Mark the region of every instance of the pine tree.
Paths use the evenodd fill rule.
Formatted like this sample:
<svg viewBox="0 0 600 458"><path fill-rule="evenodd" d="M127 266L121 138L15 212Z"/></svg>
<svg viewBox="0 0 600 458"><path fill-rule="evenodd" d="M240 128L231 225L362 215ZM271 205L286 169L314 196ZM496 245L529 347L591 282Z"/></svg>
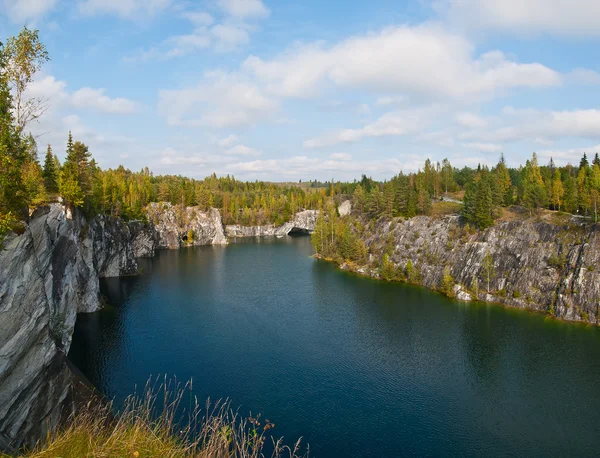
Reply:
<svg viewBox="0 0 600 458"><path fill-rule="evenodd" d="M596 165L600 166L600 158L598 153L596 153L593 161L593 165Z"/></svg>
<svg viewBox="0 0 600 458"><path fill-rule="evenodd" d="M56 167L55 158L52 152L51 146L52 145L48 144L47 151L45 158L43 169L43 175L45 187L48 193L54 193L58 192L58 171Z"/></svg>

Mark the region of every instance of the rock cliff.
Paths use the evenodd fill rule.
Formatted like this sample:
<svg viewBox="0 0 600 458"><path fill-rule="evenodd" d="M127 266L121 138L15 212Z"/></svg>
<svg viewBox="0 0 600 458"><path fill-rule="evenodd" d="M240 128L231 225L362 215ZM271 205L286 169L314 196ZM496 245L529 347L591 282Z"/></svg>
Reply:
<svg viewBox="0 0 600 458"><path fill-rule="evenodd" d="M133 256L129 229L121 220L98 216L88 224L80 213L72 214L60 204L53 204L34 211L23 234L8 236L0 253L0 450L11 450L23 444L31 445L56 423L70 392L71 376L64 360L69 349L77 312L94 312L100 307L99 290L99 277L137 274L137 264Z"/></svg>
<svg viewBox="0 0 600 458"><path fill-rule="evenodd" d="M153 225L157 235L156 249L177 249L184 245L211 245L228 244L224 231L219 211L213 208L207 212L203 212L194 207L187 207L183 212L180 207L176 207L169 203L151 203L146 211L149 222Z"/></svg>
<svg viewBox="0 0 600 458"><path fill-rule="evenodd" d="M288 235L292 233L302 233L309 234L314 231L318 211L314 210L306 210L295 214L292 220L280 226L269 225L261 226L251 226L231 225L225 226L225 232L228 237L238 238L245 237L278 236Z"/></svg>
<svg viewBox="0 0 600 458"><path fill-rule="evenodd" d="M83 216L56 203L36 209L21 235L12 234L7 237L0 252L0 450L12 450L23 445L32 445L56 424L62 412L70 406L71 374L65 363L71 340L77 313L97 311L100 307L99 278L132 275L139 273L135 257L153 257L156 249L174 249L186 245L226 244L227 240L219 211L215 209L205 212L190 207L182 211L168 203L151 204L147 210L148 222L135 221L127 223L118 218L98 216L87 222ZM317 212L306 211L296 214L292 221L276 228L247 228L240 231L257 235L283 235L295 231L312 232Z"/></svg>
<svg viewBox="0 0 600 458"><path fill-rule="evenodd" d="M378 222L372 230L365 230L363 238L371 254L371 266L356 267L344 266L371 276L379 276L379 267L383 253L387 253L394 267L404 275L409 261L415 268L413 281L433 289L441 289L446 266L455 282L453 293L461 300L475 299L544 312L566 320L600 323L600 225L583 225L575 223L561 226L533 219L516 222L502 222L484 231L470 231L460 224L458 215L441 218L417 217L407 220L398 219ZM486 257L492 261L493 267L487 270L484 266Z"/></svg>

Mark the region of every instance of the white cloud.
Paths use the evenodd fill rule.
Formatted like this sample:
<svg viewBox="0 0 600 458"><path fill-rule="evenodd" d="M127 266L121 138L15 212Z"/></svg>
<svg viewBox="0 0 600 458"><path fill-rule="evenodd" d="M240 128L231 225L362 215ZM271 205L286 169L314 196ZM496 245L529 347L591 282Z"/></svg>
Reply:
<svg viewBox="0 0 600 458"><path fill-rule="evenodd" d="M515 109L507 106L503 111L504 117L501 121L501 126L485 131L472 131L462 134L462 139L472 139L485 142L506 142L526 140L541 142L546 142L552 139L572 137L591 138L600 138L600 110L594 109L555 111L544 111L533 109Z"/></svg>
<svg viewBox="0 0 600 458"><path fill-rule="evenodd" d="M405 110L401 111L390 112L383 115L374 122L357 129L345 129L318 137L307 140L303 143L305 148L314 149L329 147L341 143L346 143L357 142L367 137L399 136L414 133L420 130L427 124L426 115L427 110Z"/></svg>
<svg viewBox="0 0 600 458"><path fill-rule="evenodd" d="M52 103L61 103L68 95L66 91L66 82L58 80L53 76L49 75L44 75L33 81L28 87L25 96L27 98L38 98L48 100Z"/></svg>
<svg viewBox="0 0 600 458"><path fill-rule="evenodd" d="M463 144L464 147L482 152L489 153L501 152L504 150L503 146L491 143L480 143L474 142L476 143L469 143Z"/></svg>
<svg viewBox="0 0 600 458"><path fill-rule="evenodd" d="M280 179L310 179L318 177L322 179L327 179L333 177L337 179L350 179L359 177L362 173L377 177L388 177L393 173L402 169L407 170L416 170L420 165L395 158L372 160L355 160L351 161L319 158L304 156L294 156L288 158L259 160L227 164L224 170L237 176L255 177L260 176L276 177Z"/></svg>
<svg viewBox="0 0 600 458"><path fill-rule="evenodd" d="M204 27L212 25L215 21L212 15L208 13L204 12L189 12L189 11L181 14L182 17L188 20L198 27Z"/></svg>
<svg viewBox="0 0 600 458"><path fill-rule="evenodd" d="M129 19L135 19L146 16L151 16L165 9L171 4L171 0L87 0L79 2L78 6L79 12L84 15L90 16L104 14L112 14Z"/></svg>
<svg viewBox="0 0 600 458"><path fill-rule="evenodd" d="M221 147L229 147L234 146L232 145L238 141L236 140L238 140L236 135L231 134L227 137L221 139L217 141L217 145Z"/></svg>
<svg viewBox="0 0 600 458"><path fill-rule="evenodd" d="M577 84L590 85L600 85L600 73L589 69L581 68L576 68L569 73L568 76L571 81Z"/></svg>
<svg viewBox="0 0 600 458"><path fill-rule="evenodd" d="M600 152L600 144L585 148L562 149L548 150L550 149L542 150L537 152L538 157L549 161L551 157L556 163L563 164L571 163L572 164L577 164L585 152L590 162L592 160L596 152Z"/></svg>
<svg viewBox="0 0 600 458"><path fill-rule="evenodd" d="M407 101L406 97L402 96L381 96L383 97L378 97L376 101L376 105L380 106L399 105L406 102Z"/></svg>
<svg viewBox="0 0 600 458"><path fill-rule="evenodd" d="M249 12L257 7L254 3L262 5L261 3L248 0L226 2L222 6L226 14L218 23L212 15L202 11L185 11L179 16L189 21L194 27L192 32L170 36L161 43L148 49L140 50L133 54L126 56L123 60L130 63L139 61L164 60L185 56L202 50L213 49L217 52L230 52L236 50L250 42L251 33L255 31L256 27L244 20L246 16L250 19L262 17L258 15L244 15L237 14L246 8Z"/></svg>
<svg viewBox="0 0 600 458"><path fill-rule="evenodd" d="M261 152L253 148L241 144L226 150L224 154L232 156L257 156L261 155Z"/></svg>
<svg viewBox="0 0 600 458"><path fill-rule="evenodd" d="M104 113L123 114L130 114L135 112L136 108L136 104L131 100L124 98L111 98L105 95L105 89L96 89L85 87L74 92L71 96L71 104L77 108L90 108Z"/></svg>
<svg viewBox="0 0 600 458"><path fill-rule="evenodd" d="M8 17L13 21L19 23L37 19L43 16L52 10L57 4L59 0L3 0L4 10Z"/></svg>
<svg viewBox="0 0 600 458"><path fill-rule="evenodd" d="M272 116L278 106L277 102L263 93L259 87L248 81L242 75L219 72L214 72L207 75L197 86L176 90L162 90L159 94L159 110L167 118L167 122L171 125L204 126L209 126L221 128L253 125Z"/></svg>
<svg viewBox="0 0 600 458"><path fill-rule="evenodd" d="M237 48L242 45L248 44L250 40L250 36L248 31L248 27L244 24L216 24L210 31L214 41L217 51L226 52Z"/></svg>
<svg viewBox="0 0 600 458"><path fill-rule="evenodd" d="M261 0L218 0L218 4L221 9L231 16L243 19L250 18L263 18L268 17L270 13L267 7L263 4Z"/></svg>
<svg viewBox="0 0 600 458"><path fill-rule="evenodd" d="M338 161L350 161L353 159L352 158L351 154L347 153L334 153L330 155L330 159Z"/></svg>
<svg viewBox="0 0 600 458"><path fill-rule="evenodd" d="M485 31L492 29L509 32L515 31L527 35L538 33L579 36L600 35L600 3L594 0L442 0L433 1L438 10L453 23Z"/></svg>
<svg viewBox="0 0 600 458"><path fill-rule="evenodd" d="M244 70L251 72L267 84L271 91L279 95L300 97L314 95L329 83L344 87L393 94L461 99L491 96L501 91L522 87L532 88L553 86L561 84L561 77L557 72L538 63L521 64L509 59L500 51L492 51L475 58L473 45L463 37L452 33L437 25L427 24L413 27L407 26L388 28L379 33L350 38L330 47L317 43L292 48L273 60L265 60L251 55L243 65Z"/></svg>
<svg viewBox="0 0 600 458"><path fill-rule="evenodd" d="M470 128L483 128L487 127L488 123L485 119L478 115L471 113L466 112L462 112L455 115L455 119L457 124L463 127Z"/></svg>

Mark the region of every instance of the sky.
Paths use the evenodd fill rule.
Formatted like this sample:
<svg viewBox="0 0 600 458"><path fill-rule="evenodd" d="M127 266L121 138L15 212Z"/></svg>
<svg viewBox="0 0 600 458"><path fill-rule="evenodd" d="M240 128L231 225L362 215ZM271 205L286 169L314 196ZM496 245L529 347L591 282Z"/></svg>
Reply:
<svg viewBox="0 0 600 458"><path fill-rule="evenodd" d="M43 155L48 143L62 159L68 132L87 145L102 168L114 168L121 164L136 171L147 165L155 174L179 174L200 179L214 172L247 180L351 180L364 174L380 179L421 168L426 158L440 162L447 157L454 166L494 164L503 152L509 165L518 166L536 151L543 164L552 157L557 164L578 163L582 154L600 152L600 2L593 0L352 0L0 0L0 37L15 36L24 25L38 29L51 57L29 89L30 96L48 98L50 107L41 120L30 126Z"/></svg>

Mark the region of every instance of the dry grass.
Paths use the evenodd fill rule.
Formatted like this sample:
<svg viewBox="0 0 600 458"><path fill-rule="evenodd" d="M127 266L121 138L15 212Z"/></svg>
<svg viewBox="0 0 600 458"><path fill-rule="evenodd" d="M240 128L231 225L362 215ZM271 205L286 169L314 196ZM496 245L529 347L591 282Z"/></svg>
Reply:
<svg viewBox="0 0 600 458"><path fill-rule="evenodd" d="M462 209L462 204L451 202L433 202L431 216L437 217L442 216L456 214L460 213Z"/></svg>
<svg viewBox="0 0 600 458"><path fill-rule="evenodd" d="M124 457L142 458L149 457L174 458L258 458L267 455L274 457L291 457L308 456L308 452L301 455L299 439L293 447L284 446L281 439L273 440L268 432L275 426L267 420L263 422L259 417L241 418L228 402L207 403L203 406L199 405L197 399L191 395L191 383L181 386L166 381L160 384L148 384L142 396L132 396L127 399L121 412L114 414L109 406L89 403L70 419L65 427L52 433L43 444L20 456L30 458L70 458L91 457L95 458ZM184 402L189 396L189 405L184 408ZM183 417L186 421L178 421Z"/></svg>

